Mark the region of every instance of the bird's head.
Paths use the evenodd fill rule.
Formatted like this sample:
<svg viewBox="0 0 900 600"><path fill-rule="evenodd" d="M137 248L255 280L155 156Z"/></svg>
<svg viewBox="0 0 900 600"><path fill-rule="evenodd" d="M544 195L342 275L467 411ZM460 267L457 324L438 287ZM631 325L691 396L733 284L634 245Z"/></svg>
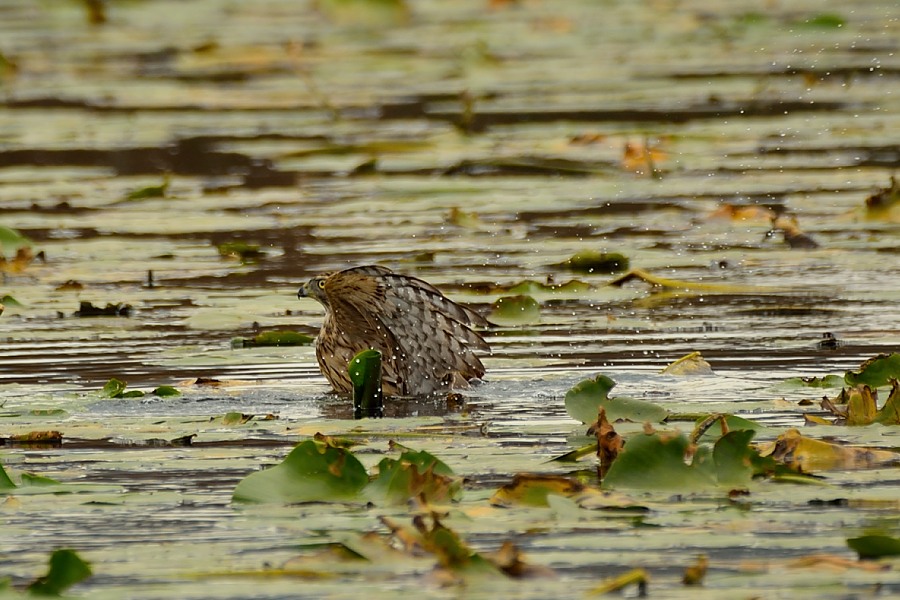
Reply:
<svg viewBox="0 0 900 600"><path fill-rule="evenodd" d="M325 286L327 275L319 275L312 278L301 286L297 294L298 298L311 298L316 300L326 307L329 306L325 290Z"/></svg>

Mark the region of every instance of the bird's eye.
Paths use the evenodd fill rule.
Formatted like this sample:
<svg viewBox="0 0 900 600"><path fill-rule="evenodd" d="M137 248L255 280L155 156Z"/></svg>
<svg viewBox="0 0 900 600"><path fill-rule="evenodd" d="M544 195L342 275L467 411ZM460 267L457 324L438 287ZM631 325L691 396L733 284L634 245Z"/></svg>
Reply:
<svg viewBox="0 0 900 600"><path fill-rule="evenodd" d="M317 285L319 289L324 289L325 285L325 280L321 279L317 281Z"/></svg>

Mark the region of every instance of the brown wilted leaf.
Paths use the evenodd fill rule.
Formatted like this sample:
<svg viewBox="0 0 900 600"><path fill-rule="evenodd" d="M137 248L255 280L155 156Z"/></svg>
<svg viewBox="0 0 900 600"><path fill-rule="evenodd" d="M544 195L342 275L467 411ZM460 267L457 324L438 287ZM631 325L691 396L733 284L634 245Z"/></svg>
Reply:
<svg viewBox="0 0 900 600"><path fill-rule="evenodd" d="M516 474L512 482L498 489L489 500L491 504L501 506L509 506L515 504L522 504L536 506L547 506L547 495L552 494L569 497L584 491L585 486L576 480L561 476L553 475L523 474Z"/></svg>
<svg viewBox="0 0 900 600"><path fill-rule="evenodd" d="M604 477L606 473L624 446L624 441L609 422L606 415L606 411L604 407L600 407L598 414L598 421L592 425L589 431L595 434L598 442L598 448L597 453L599 464L600 478Z"/></svg>
<svg viewBox="0 0 900 600"><path fill-rule="evenodd" d="M708 219L727 219L735 221L745 221L764 223L770 224L777 215L772 210L765 206L751 205L741 206L728 203L723 203L718 208L708 215Z"/></svg>
<svg viewBox="0 0 900 600"><path fill-rule="evenodd" d="M9 436L9 440L21 444L61 444L63 435L60 431L50 430L48 431L34 431L23 434Z"/></svg>
<svg viewBox="0 0 900 600"><path fill-rule="evenodd" d="M709 562L707 556L702 554L697 557L696 562L692 565L687 567L683 575L682 581L684 585L701 585L706 574Z"/></svg>
<svg viewBox="0 0 900 600"><path fill-rule="evenodd" d="M801 472L840 469L862 469L875 467L900 460L900 454L892 451L862 447L848 446L805 437L796 429L790 429L776 439L774 443L760 448L760 455L770 455L775 459Z"/></svg>
<svg viewBox="0 0 900 600"><path fill-rule="evenodd" d="M507 540L502 545L496 552L482 555L495 566L507 575L514 578L550 577L555 576L555 572L551 569L541 566L531 565L525 562L522 554L518 547L512 542Z"/></svg>
<svg viewBox="0 0 900 600"><path fill-rule="evenodd" d="M623 149L623 154L621 162L622 169L640 174L658 175L657 165L667 159L668 155L661 147L661 142L658 141L655 145L646 139L642 142L626 142Z"/></svg>
<svg viewBox="0 0 900 600"><path fill-rule="evenodd" d="M0 272L11 274L15 274L23 272L31 263L34 259L34 255L32 249L27 246L22 246L17 249L15 257L8 261L4 256L0 255Z"/></svg>

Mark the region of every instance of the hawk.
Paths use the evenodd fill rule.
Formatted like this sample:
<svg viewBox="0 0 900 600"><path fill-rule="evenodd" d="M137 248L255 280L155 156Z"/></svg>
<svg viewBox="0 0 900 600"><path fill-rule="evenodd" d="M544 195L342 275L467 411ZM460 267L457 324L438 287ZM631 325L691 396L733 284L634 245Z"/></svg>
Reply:
<svg viewBox="0 0 900 600"><path fill-rule="evenodd" d="M298 298L314 298L325 307L326 314L316 342L317 361L323 374L337 392L350 392L352 388L348 373L348 363L358 352L373 348L382 354L382 392L387 396L421 396L448 389L484 375L485 369L475 350L490 351L489 345L473 327L487 327L491 324L478 313L447 298L435 287L420 279L395 273L386 267L369 265L314 276L299 289Z"/></svg>

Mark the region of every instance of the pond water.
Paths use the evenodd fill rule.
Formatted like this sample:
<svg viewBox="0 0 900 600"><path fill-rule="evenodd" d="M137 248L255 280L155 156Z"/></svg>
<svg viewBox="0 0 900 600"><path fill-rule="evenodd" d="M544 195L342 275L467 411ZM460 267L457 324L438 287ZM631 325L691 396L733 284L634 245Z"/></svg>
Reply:
<svg viewBox="0 0 900 600"><path fill-rule="evenodd" d="M900 13L892 0L764 2L722 1L433 2L151 1L112 3L94 24L84 5L6 0L0 11L0 224L32 240L33 262L6 265L0 281L0 438L46 429L63 432L63 444L44 447L7 443L0 455L7 472L39 474L74 486L70 495L15 493L0 504L0 575L20 585L40 575L53 548L72 547L93 565L94 575L72 593L107 598L342 597L420 592L446 597L539 597L586 592L606 577L642 566L665 597L848 597L877 589L900 594L898 571L795 565L797 559L823 553L855 559L845 540L872 529L899 534L897 465L825 473L827 486L761 485L743 502L721 495L641 495L650 512L619 514L568 507L497 509L486 499L517 472L570 473L574 467L546 461L586 442L583 427L567 415L562 398L575 383L602 372L619 382L614 393L653 400L675 413L737 413L772 427L763 440L802 424L826 391L784 384L790 377L841 374L877 354L900 351L900 209L866 210L866 198L885 187L899 164ZM347 400L330 395L310 347L235 348L231 339L277 328L315 334L323 316L319 304L295 297L300 283L322 271L373 263L425 279L484 313L516 284L579 281L588 285L535 292L541 319L489 330L486 381L453 402L444 399L391 402L388 420L353 422ZM231 504L233 486L250 472L279 462L298 441L318 432L359 435L370 443L360 456L368 468L377 463L391 437L432 452L467 479L465 495L446 522L480 552L513 539L531 563L554 568L557 578L442 587L428 575L434 562L401 564L296 578L259 575L317 545L383 529L378 516L410 520L408 509L356 505L250 506ZM661 290L639 280L609 286L618 274L576 273L561 265L582 251L622 252L635 268L695 286ZM900 447L895 426L804 428L804 434L888 449ZM98 391L113 376L145 392L169 384L183 391L178 398L108 399ZM691 378L658 374L665 365L692 351L701 351L715 373ZM681 572L701 552L711 557L704 588L681 587ZM129 305L128 317L78 317L80 303ZM234 242L258 246L260 256L243 261L218 250ZM245 424L225 424L221 416L233 411L259 416ZM190 447L147 444L196 434ZM220 385L196 385L196 377L216 378Z"/></svg>

